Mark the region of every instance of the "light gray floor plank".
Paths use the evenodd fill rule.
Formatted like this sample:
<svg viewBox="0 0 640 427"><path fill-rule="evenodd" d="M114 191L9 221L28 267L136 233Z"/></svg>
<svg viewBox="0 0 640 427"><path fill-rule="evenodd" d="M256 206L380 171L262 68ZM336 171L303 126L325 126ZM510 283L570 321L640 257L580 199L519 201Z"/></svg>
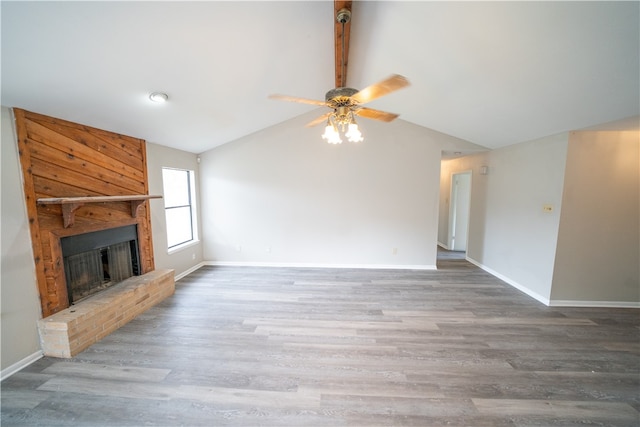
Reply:
<svg viewBox="0 0 640 427"><path fill-rule="evenodd" d="M74 363L66 362L59 362L52 364L41 372L48 374L54 374L58 376L75 376L91 378L99 378L112 380L161 382L171 371L167 369L144 368L136 367L116 366L89 364Z"/></svg>
<svg viewBox="0 0 640 427"><path fill-rule="evenodd" d="M70 360L43 358L2 382L1 424L9 426L387 426L571 426L575 425L640 426L640 310L626 309L546 307L465 261L456 253L442 257L437 271L238 267L203 267L178 282L174 295Z"/></svg>
<svg viewBox="0 0 640 427"><path fill-rule="evenodd" d="M540 400L520 399L472 399L473 403L480 412L487 415L512 416L532 416L554 418L567 418L577 420L596 420L608 422L622 421L631 422L637 422L638 413L627 404L616 402Z"/></svg>

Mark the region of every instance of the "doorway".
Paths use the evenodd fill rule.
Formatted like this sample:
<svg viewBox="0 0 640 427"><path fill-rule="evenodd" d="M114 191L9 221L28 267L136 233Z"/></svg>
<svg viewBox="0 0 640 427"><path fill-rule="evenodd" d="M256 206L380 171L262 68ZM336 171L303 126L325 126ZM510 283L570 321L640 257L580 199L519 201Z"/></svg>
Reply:
<svg viewBox="0 0 640 427"><path fill-rule="evenodd" d="M466 252L467 248L470 209L471 187L472 171L465 171L452 174L451 181L451 189L449 219L449 223L448 246L450 250L460 252Z"/></svg>

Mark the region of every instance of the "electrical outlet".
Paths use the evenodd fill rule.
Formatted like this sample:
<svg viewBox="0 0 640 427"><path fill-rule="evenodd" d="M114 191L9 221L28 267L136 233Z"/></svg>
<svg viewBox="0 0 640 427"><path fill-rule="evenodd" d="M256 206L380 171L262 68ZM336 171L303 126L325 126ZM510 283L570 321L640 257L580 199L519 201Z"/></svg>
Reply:
<svg viewBox="0 0 640 427"><path fill-rule="evenodd" d="M192 255L192 260L195 260L196 259L196 255L194 252Z"/></svg>
<svg viewBox="0 0 640 427"><path fill-rule="evenodd" d="M241 245L237 245L236 247L236 251L238 252L242 252L242 247Z"/></svg>
<svg viewBox="0 0 640 427"><path fill-rule="evenodd" d="M393 249L392 247L392 253L393 255L397 255L398 249L394 247Z"/></svg>

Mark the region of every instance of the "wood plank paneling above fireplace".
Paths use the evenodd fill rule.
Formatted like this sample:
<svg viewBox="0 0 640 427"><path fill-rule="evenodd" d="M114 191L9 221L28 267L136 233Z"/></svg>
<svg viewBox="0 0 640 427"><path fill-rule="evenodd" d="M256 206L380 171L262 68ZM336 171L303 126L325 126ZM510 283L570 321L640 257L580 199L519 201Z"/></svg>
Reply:
<svg viewBox="0 0 640 427"><path fill-rule="evenodd" d="M145 140L138 139L14 108L21 165L24 179L25 201L30 224L31 237L43 318L69 307L60 238L68 236L133 224L137 226L142 274L154 270L154 264L149 205L148 200L143 201L137 209L137 217L132 217L131 202L122 200L87 204L74 210L74 224L66 229L60 204L38 204L37 199L79 197L148 195L148 189Z"/></svg>

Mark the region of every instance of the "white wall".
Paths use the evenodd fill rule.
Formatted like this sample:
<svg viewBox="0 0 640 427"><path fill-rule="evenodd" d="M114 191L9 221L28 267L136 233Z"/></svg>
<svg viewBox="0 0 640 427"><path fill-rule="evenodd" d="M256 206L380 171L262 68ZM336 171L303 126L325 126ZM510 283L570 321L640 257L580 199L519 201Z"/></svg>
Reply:
<svg viewBox="0 0 640 427"><path fill-rule="evenodd" d="M174 269L176 278L180 278L198 266L203 260L201 238L193 244L169 253L167 247L166 222L163 199L150 199L151 209L151 219L153 234L153 240L155 268L163 268ZM198 227L201 231L200 218L199 165L195 154L147 142L147 171L149 187L149 194L156 195L163 195L162 167L167 167L195 171L196 189L196 212Z"/></svg>
<svg viewBox="0 0 640 427"><path fill-rule="evenodd" d="M467 170L473 170L470 222L467 258L539 300L548 304L551 293L554 260L559 222L568 139L568 134L564 133L529 142L513 145L486 153L443 162L441 198L448 198L451 174ZM445 214L441 209L440 239L445 238L448 227L448 206ZM554 208L551 213L542 212L544 204L550 204ZM479 175L481 166L488 166L488 175Z"/></svg>
<svg viewBox="0 0 640 427"><path fill-rule="evenodd" d="M14 372L14 366L25 365L21 361L41 357L36 321L41 318L41 311L31 244L29 226L25 203L13 117L9 108L1 107L1 179L1 229L0 295L1 305L0 311L1 321L1 368L3 377Z"/></svg>
<svg viewBox="0 0 640 427"><path fill-rule="evenodd" d="M305 128L305 124L318 115L318 110L202 154L201 171L204 255L206 260L217 262L280 265L302 265L377 266L435 268L436 253L439 174L441 149L460 140L398 120L388 123L360 120L365 141L359 144L345 143L337 146L329 145L320 138L322 127Z"/></svg>
<svg viewBox="0 0 640 427"><path fill-rule="evenodd" d="M627 305L638 306L640 302L640 214L639 210L640 200L640 132L572 132L569 139L568 156L557 249L553 279L552 305Z"/></svg>
<svg viewBox="0 0 640 427"><path fill-rule="evenodd" d="M583 132L561 134L476 155L442 162L439 241L445 244L449 226L448 209L451 173L473 169L471 209L467 255L470 260L548 305L591 306L639 306L640 299L640 133L636 131ZM488 175L478 174L482 165L490 166ZM543 204L551 204L553 212L543 213Z"/></svg>

